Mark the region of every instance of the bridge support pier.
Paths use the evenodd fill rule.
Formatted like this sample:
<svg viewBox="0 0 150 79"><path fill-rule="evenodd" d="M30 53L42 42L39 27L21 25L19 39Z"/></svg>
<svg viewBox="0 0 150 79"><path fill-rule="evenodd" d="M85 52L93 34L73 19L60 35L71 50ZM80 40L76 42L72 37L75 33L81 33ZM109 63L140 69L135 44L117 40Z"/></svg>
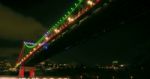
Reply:
<svg viewBox="0 0 150 79"><path fill-rule="evenodd" d="M31 67L21 66L19 70L19 78L29 77L30 78L34 78L35 76L35 67ZM26 71L27 75L25 73Z"/></svg>
<svg viewBox="0 0 150 79"><path fill-rule="evenodd" d="M31 78L35 77L35 68L34 67L30 69L29 74L30 79Z"/></svg>
<svg viewBox="0 0 150 79"><path fill-rule="evenodd" d="M18 74L19 78L24 78L25 71L24 66L21 66L19 70L19 76Z"/></svg>

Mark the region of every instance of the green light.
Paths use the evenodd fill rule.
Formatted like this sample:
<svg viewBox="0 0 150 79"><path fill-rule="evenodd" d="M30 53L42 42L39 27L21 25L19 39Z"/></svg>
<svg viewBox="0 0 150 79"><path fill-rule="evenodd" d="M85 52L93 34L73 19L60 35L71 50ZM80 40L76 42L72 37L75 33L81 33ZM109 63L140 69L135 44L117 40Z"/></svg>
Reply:
<svg viewBox="0 0 150 79"><path fill-rule="evenodd" d="M71 7L71 11L74 11L73 7L72 9Z"/></svg>
<svg viewBox="0 0 150 79"><path fill-rule="evenodd" d="M76 2L75 5L76 8L78 6Z"/></svg>
<svg viewBox="0 0 150 79"><path fill-rule="evenodd" d="M68 16L72 15L70 14L73 13L78 7L79 9L79 5L85 0L77 0L80 2L73 4L75 5L74 9L72 6L71 11L68 11L67 14L64 15L64 17L62 17L62 20L56 21L58 22L47 31L50 33L55 29L53 28L55 28L59 27L61 23L62 25L68 17ZM35 45L30 46L30 45L25 44L25 47L30 48L30 49L33 48L37 45L39 44L37 43L40 43L44 40L45 36L44 36L38 40L35 44Z"/></svg>
<svg viewBox="0 0 150 79"><path fill-rule="evenodd" d="M53 25L56 26L58 26L58 24Z"/></svg>
<svg viewBox="0 0 150 79"><path fill-rule="evenodd" d="M75 6L75 7L74 9L72 6L71 11L66 12L68 13L64 15L64 18L63 16L61 21L61 19L53 26L47 31L49 32L51 32L55 29L53 28L59 27L59 25L64 23L64 22L68 17L68 16L72 15L70 14L74 12L76 8L79 8L80 3L84 1L82 0L78 0L79 2L74 4ZM39 44L37 43L40 43L44 40L45 36L44 36L36 42L35 45L30 45L24 44L26 48L30 48L29 49L33 48Z"/></svg>
<svg viewBox="0 0 150 79"><path fill-rule="evenodd" d="M54 30L58 28L66 22L67 22L67 20L69 16L73 16L75 12L76 9L77 11L83 8L82 6L81 8L82 3L84 6L83 2L87 0L76 0L77 2L73 5L74 6L70 8L69 11L65 12L67 13L53 25L52 26L48 26L50 27L48 31L50 33L54 32ZM23 56L27 56L25 55L29 54L29 51L30 53L32 49L33 51L34 47L35 47L41 43L43 43L45 40L45 35L44 35L37 41L36 42L34 45L30 45L25 43L24 44L23 48L24 46L24 52ZM49 42L47 43L50 44L57 40L61 37L60 35L64 35L66 33L71 32L69 31L74 30L72 29L76 27L71 26L73 27L70 27L61 34L57 37L54 39L53 39ZM17 67L21 65L23 63L19 63L19 65L17 62L16 67ZM105 0L103 3L107 1L108 1L110 0Z"/></svg>
<svg viewBox="0 0 150 79"><path fill-rule="evenodd" d="M65 19L67 16L68 15L65 15Z"/></svg>
<svg viewBox="0 0 150 79"><path fill-rule="evenodd" d="M79 0L77 1L82 2L84 0Z"/></svg>
<svg viewBox="0 0 150 79"><path fill-rule="evenodd" d="M54 31L55 28L60 27L61 23L62 24L67 20L68 16L69 16L78 8L79 8L80 3L84 1L85 0L79 0L79 2L74 4L75 5L74 9L72 6L71 11L69 11L63 16L65 17L61 17L63 18L58 21L57 22L57 23L52 26L49 27L51 27L48 31L50 34L53 30ZM45 40L45 36L43 36L33 45L24 44L25 48L25 53L24 51L25 54L29 53L32 49L40 43L41 43ZM50 43L53 42L52 40Z"/></svg>
<svg viewBox="0 0 150 79"><path fill-rule="evenodd" d="M36 46L34 45L29 45L25 43L24 42L25 47L30 48L34 48Z"/></svg>
<svg viewBox="0 0 150 79"><path fill-rule="evenodd" d="M72 13L69 11L66 13L69 15Z"/></svg>

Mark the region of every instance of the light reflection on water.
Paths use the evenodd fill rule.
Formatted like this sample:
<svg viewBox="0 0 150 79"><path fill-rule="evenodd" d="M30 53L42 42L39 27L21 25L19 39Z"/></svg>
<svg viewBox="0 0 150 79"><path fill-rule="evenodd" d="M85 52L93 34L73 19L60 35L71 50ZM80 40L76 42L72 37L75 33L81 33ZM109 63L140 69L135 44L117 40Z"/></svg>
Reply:
<svg viewBox="0 0 150 79"><path fill-rule="evenodd" d="M0 79L73 79L70 77L42 77L28 78L22 78L9 76L0 76ZM72 78L75 79L87 79L85 78L77 77L79 78ZM113 76L110 78L109 79L118 79ZM134 79L133 78L133 76L128 77L127 79ZM100 79L102 78L99 78L99 75L98 77L96 76L97 77L91 79ZM119 79L122 79L122 78L119 78ZM127 78L124 78L123 79L125 79ZM88 79L89 79L89 78L88 77ZM105 79L105 78L104 77L104 79Z"/></svg>
<svg viewBox="0 0 150 79"><path fill-rule="evenodd" d="M14 77L4 76L0 76L0 79L71 79L67 77L42 77L30 78L22 78Z"/></svg>

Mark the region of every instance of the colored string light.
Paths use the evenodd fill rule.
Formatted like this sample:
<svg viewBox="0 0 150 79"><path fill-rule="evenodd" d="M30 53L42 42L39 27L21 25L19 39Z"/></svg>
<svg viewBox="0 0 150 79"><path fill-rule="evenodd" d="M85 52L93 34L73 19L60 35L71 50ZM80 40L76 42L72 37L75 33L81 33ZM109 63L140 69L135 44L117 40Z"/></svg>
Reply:
<svg viewBox="0 0 150 79"><path fill-rule="evenodd" d="M17 63L15 67L17 67L33 54L35 53L33 52L35 52L43 46L49 41L50 43L56 41L54 40L58 37L54 37L58 35L56 34L64 33L62 34L66 33L65 31L63 32L64 29L68 28L69 24L70 24L75 21L75 20L81 16L87 11L91 8L84 7L86 8L83 9L84 8L80 5L83 5L84 1L86 1L87 6L90 5L88 6L93 6L97 3L101 1L101 0L77 0L77 1L74 5L74 6L69 9L65 15L52 26L51 27L46 33L46 34L43 35L42 38L39 39L36 43L32 43L24 42L24 45L26 49L27 54L25 56L19 63ZM77 9L81 9L75 16L76 17L71 17L76 10L79 10Z"/></svg>

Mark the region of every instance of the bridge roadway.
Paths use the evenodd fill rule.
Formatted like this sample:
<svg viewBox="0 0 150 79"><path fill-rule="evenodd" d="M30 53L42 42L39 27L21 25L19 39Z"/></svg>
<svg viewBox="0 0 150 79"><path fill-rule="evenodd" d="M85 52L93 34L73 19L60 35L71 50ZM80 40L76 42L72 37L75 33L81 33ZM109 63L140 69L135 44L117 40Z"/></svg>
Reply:
<svg viewBox="0 0 150 79"><path fill-rule="evenodd" d="M135 0L129 0L131 1L123 0L115 0L115 1L107 5L108 4L103 5L99 11L94 14L95 9L92 10L88 12L84 15L77 21L75 22L74 26L78 27L66 34L62 37L56 41L49 45L47 50L42 50L37 53L25 62L24 65L29 66L33 66L39 63L40 62L45 60L63 51L68 50L68 48L70 48L76 45L77 45L82 42L92 38L95 36L103 35L105 33L115 29L120 26L118 25L124 21L128 21L132 19L132 17L134 17L138 15L137 12L138 11L140 15L141 10L142 12L142 7L136 7L141 3L139 2L135 3ZM86 20L84 21L83 20L86 16ZM82 20L83 22L81 22Z"/></svg>

